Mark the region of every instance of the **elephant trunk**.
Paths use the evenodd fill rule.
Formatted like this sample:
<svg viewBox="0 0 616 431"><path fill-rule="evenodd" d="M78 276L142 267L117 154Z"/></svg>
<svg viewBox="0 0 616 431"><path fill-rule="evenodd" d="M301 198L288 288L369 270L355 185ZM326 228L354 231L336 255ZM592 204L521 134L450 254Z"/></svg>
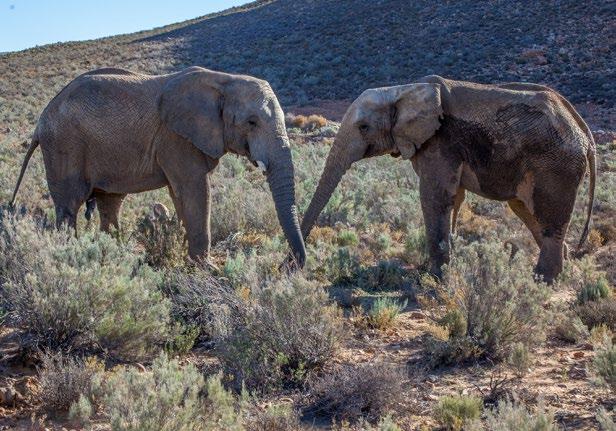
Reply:
<svg viewBox="0 0 616 431"><path fill-rule="evenodd" d="M347 151L347 140L341 137L345 134L339 132L338 136L335 141L328 155L324 169L315 192L302 221L301 229L304 240L308 237L312 228L321 212L327 203L341 179L354 160L350 157Z"/></svg>
<svg viewBox="0 0 616 431"><path fill-rule="evenodd" d="M276 157L271 158L267 178L272 194L280 224L292 250L294 258L300 268L304 266L306 255L304 241L300 229L295 201L294 172L290 148L285 145Z"/></svg>

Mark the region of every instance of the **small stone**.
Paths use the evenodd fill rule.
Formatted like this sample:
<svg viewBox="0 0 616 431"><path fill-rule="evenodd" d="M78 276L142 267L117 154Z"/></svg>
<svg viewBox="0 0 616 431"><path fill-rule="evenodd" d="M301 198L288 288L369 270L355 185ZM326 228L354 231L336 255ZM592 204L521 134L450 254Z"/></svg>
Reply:
<svg viewBox="0 0 616 431"><path fill-rule="evenodd" d="M573 353L573 356L575 359L579 359L584 357L585 355L586 354L582 351L577 351Z"/></svg>
<svg viewBox="0 0 616 431"><path fill-rule="evenodd" d="M410 314L410 318L413 319L418 319L416 320L424 319L425 317L425 316L422 312L416 311L412 311Z"/></svg>

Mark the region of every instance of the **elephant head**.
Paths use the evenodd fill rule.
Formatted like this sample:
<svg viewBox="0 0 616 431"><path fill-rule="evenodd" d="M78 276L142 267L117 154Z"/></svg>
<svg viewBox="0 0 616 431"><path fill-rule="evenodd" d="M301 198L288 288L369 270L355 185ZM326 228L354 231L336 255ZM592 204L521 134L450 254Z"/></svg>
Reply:
<svg viewBox="0 0 616 431"><path fill-rule="evenodd" d="M305 261L305 248L299 225L295 202L294 169L289 141L286 132L283 112L273 91L266 81L246 76L231 75L193 67L169 81L164 88L159 107L163 121L173 132L184 137L211 159L218 159L228 152L245 156L266 175L273 197L279 220L297 262L302 267Z"/></svg>
<svg viewBox="0 0 616 431"><path fill-rule="evenodd" d="M435 83L419 83L399 86L366 90L350 106L344 116L338 133L330 151L316 191L305 214L302 224L302 231L304 238L308 236L318 216L328 201L340 180L352 163L365 158L387 154L397 157L401 156L406 159L411 159L425 142L433 136L440 126L442 112L440 85Z"/></svg>

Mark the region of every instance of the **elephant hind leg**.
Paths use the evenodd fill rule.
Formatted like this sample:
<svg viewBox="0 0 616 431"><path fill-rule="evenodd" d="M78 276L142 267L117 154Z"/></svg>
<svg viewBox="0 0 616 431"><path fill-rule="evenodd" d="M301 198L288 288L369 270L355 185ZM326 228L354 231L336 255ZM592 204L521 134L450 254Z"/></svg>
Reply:
<svg viewBox="0 0 616 431"><path fill-rule="evenodd" d="M127 196L124 194L120 194L97 192L94 196L98 207L100 220L100 230L104 232L110 233L112 228L119 231L119 214L123 199Z"/></svg>
<svg viewBox="0 0 616 431"><path fill-rule="evenodd" d="M543 236L541 227L535 216L531 213L527 207L521 200L517 199L508 200L508 204L512 211L520 218L531 233L537 245L541 248L543 240Z"/></svg>
<svg viewBox="0 0 616 431"><path fill-rule="evenodd" d="M544 281L551 283L562 270L563 262L567 253L567 247L564 240L570 221L575 201L577 189L577 184L563 184L562 178L558 178L547 175L544 182L536 186L533 195L533 201L536 219L541 228L540 254L536 268L536 273L543 276Z"/></svg>
<svg viewBox="0 0 616 431"><path fill-rule="evenodd" d="M91 192L85 181L81 182L71 182L53 183L53 186L50 186L50 193L55 206L56 218L56 223L57 229L67 225L75 230L77 226L77 215L81 206L85 203Z"/></svg>

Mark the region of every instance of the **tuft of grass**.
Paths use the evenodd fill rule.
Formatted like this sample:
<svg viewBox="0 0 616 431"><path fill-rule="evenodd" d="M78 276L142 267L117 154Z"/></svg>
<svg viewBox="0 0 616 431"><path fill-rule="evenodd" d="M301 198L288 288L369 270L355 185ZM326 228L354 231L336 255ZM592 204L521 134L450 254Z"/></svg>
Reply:
<svg viewBox="0 0 616 431"><path fill-rule="evenodd" d="M460 395L458 396L445 396L440 398L434 410L434 416L441 426L449 430L457 431L461 431L465 425L479 418L481 414L483 406L482 400L476 397Z"/></svg>
<svg viewBox="0 0 616 431"><path fill-rule="evenodd" d="M312 399L309 410L328 416L338 420L357 422L364 418L375 423L389 411L394 410L397 402L403 397L403 384L406 379L401 370L391 365L383 364L361 364L341 366L309 382Z"/></svg>
<svg viewBox="0 0 616 431"><path fill-rule="evenodd" d="M406 306L409 301L405 300L401 303L396 299L389 297L381 297L376 299L371 308L368 312L366 317L368 325L373 328L381 330L386 330L394 326L395 321L400 313Z"/></svg>
<svg viewBox="0 0 616 431"><path fill-rule="evenodd" d="M610 415L604 408L600 408L596 414L596 418L600 425L602 431L616 431L616 423Z"/></svg>

